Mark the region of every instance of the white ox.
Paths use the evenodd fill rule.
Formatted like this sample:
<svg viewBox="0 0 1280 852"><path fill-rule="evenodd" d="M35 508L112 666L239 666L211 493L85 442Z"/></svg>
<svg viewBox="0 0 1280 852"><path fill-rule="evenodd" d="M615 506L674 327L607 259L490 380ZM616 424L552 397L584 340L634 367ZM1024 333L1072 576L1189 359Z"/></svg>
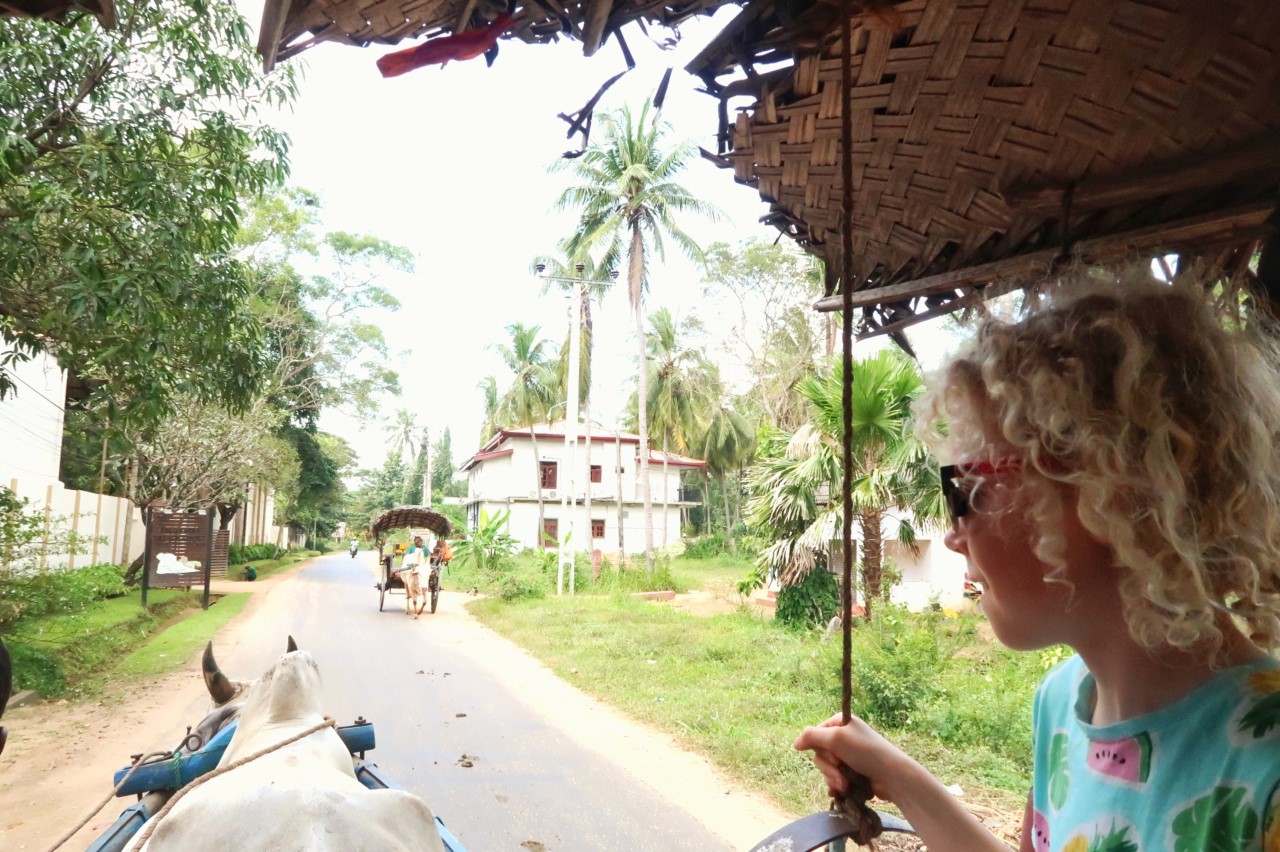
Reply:
<svg viewBox="0 0 1280 852"><path fill-rule="evenodd" d="M368 790L355 777L350 754L333 727L329 727L208 780L185 795L159 822L143 849L149 852L226 852L236 850L403 850L444 851L431 811L420 798L401 790ZM220 768L292 737L323 721L319 670L309 652L290 650L260 678L245 687L238 727L220 762Z"/></svg>

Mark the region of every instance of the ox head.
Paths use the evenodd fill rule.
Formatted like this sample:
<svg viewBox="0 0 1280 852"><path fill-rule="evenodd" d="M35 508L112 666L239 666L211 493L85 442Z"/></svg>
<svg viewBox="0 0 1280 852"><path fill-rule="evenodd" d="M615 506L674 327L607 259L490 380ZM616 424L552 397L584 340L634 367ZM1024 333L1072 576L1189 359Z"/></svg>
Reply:
<svg viewBox="0 0 1280 852"><path fill-rule="evenodd" d="M276 663L254 682L246 692L241 717L241 726L256 730L261 726L286 724L309 719L317 719L323 717L321 681L318 666L310 653L294 649L281 656Z"/></svg>
<svg viewBox="0 0 1280 852"><path fill-rule="evenodd" d="M2 717L12 689L12 668L11 659L2 641L0 641L0 717ZM3 753L7 737L7 733L4 727L0 725L0 753Z"/></svg>
<svg viewBox="0 0 1280 852"><path fill-rule="evenodd" d="M239 718L246 702L247 695L256 681L231 680L222 672L214 657L212 642L208 642L203 655L202 666L204 678L212 703L206 716L189 734L183 746L189 751L198 750L224 727ZM296 652L298 648L293 636L287 638L286 654Z"/></svg>

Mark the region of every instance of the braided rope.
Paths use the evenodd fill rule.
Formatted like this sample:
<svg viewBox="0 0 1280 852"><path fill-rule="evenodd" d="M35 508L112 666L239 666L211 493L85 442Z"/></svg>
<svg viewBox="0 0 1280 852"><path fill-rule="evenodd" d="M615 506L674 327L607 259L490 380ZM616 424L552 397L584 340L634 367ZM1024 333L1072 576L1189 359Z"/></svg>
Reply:
<svg viewBox="0 0 1280 852"><path fill-rule="evenodd" d="M47 852L54 852L62 846L79 831L111 801L134 773L138 769L144 765L165 761L176 754L170 751L148 753L139 757L129 769L121 780L103 800L78 823L51 846Z"/></svg>
<svg viewBox="0 0 1280 852"><path fill-rule="evenodd" d="M139 850L143 848L154 832L161 819L168 814L175 804L187 794L207 781L294 743L328 727L337 728L337 721L326 715L324 721L286 739L237 760L226 766L218 768L195 779L172 796L159 812L149 820L143 833L134 848Z"/></svg>

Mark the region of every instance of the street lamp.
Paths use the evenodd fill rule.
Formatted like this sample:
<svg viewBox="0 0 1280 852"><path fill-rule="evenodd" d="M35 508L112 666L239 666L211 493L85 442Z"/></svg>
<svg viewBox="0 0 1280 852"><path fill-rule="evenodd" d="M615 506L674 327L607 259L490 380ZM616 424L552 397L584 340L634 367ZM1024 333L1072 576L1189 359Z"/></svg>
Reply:
<svg viewBox="0 0 1280 852"><path fill-rule="evenodd" d="M568 370L564 452L568 481L561 486L561 510L557 528L558 569L557 574L557 595L563 595L564 577L567 567L569 575L570 595L574 594L575 577L571 550L564 545L570 540L573 532L572 506L576 493L576 458L578 431L580 380L580 360L581 308L587 283L607 284L617 280L617 270L610 271L608 281L585 278L585 263L575 263L576 276L568 277L544 275L547 266L543 263L536 263L535 269L542 280L566 282L574 285L573 298L570 308L570 348ZM589 552L593 543L590 535L590 517L587 521ZM587 489L591 485L588 478Z"/></svg>

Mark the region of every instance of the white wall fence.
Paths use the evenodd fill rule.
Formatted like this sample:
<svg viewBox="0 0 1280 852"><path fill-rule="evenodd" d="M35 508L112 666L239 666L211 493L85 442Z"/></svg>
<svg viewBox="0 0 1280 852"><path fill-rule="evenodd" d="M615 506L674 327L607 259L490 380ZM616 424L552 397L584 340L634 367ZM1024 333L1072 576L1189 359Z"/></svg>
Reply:
<svg viewBox="0 0 1280 852"><path fill-rule="evenodd" d="M62 570L102 563L127 564L143 553L145 530L140 511L127 499L65 488L59 481L35 477L21 478L11 477L6 481L0 480L18 496L29 500L28 510L46 517L46 537L39 540L40 554L36 560L36 568L43 570ZM274 499L270 492L253 489L248 503L236 513L230 528L230 544L272 543L284 548L289 546L288 528L274 524ZM50 539L57 528L88 537L80 553L59 552Z"/></svg>

